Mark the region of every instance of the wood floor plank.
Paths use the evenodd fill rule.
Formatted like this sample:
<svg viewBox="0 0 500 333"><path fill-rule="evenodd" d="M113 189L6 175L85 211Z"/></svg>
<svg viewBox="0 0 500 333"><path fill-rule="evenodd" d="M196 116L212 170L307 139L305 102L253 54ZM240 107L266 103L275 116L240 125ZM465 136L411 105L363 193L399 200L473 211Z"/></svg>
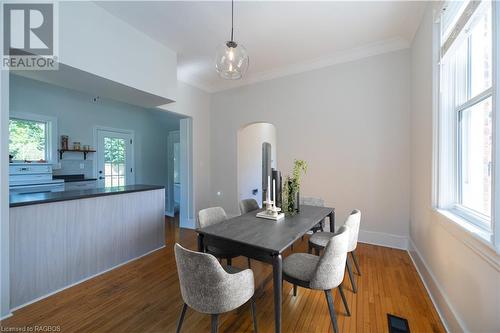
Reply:
<svg viewBox="0 0 500 333"><path fill-rule="evenodd" d="M60 326L60 332L174 332L182 306L173 248L175 241L191 249L196 249L196 235L192 230L178 229L178 220L166 219L166 247L142 258L16 311L12 317L0 323L3 328L43 325ZM387 332L387 312L409 319L411 332L445 332L442 323L406 251L359 243L357 253L363 275L354 274L359 293L354 294L346 273L344 280L344 290L352 315L347 318L339 293L334 291L334 303L339 327L342 332ZM283 332L332 332L327 303L323 292L298 288L298 296L293 297L291 285L285 281L283 291ZM269 265L251 260L257 287L264 283L263 288L257 295L257 316L260 333L274 333L273 294L271 276L272 270ZM253 332L252 319L248 304L220 317L220 332ZM184 321L183 332L208 332L210 328L210 317L188 308ZM307 252L307 238L294 244L294 252ZM246 268L246 259L241 257L234 260L234 265Z"/></svg>

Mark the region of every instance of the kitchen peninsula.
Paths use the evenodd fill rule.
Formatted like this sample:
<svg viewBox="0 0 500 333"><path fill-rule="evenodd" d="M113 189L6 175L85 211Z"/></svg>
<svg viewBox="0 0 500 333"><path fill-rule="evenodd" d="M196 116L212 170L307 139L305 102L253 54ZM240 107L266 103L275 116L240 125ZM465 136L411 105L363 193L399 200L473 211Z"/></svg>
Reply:
<svg viewBox="0 0 500 333"><path fill-rule="evenodd" d="M164 227L165 195L164 186L138 185L131 185L111 188L100 188L88 190L24 194L14 194L10 196L10 234L11 307L15 308L38 299L116 267L164 246Z"/></svg>

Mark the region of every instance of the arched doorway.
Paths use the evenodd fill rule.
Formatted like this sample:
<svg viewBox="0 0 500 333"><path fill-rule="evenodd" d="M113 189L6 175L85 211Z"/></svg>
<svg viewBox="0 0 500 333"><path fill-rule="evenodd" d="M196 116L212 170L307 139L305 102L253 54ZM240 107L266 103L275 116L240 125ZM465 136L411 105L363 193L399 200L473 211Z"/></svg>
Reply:
<svg viewBox="0 0 500 333"><path fill-rule="evenodd" d="M265 184L267 177L270 173L271 168L277 169L277 138L276 127L272 124L263 122L249 124L241 127L238 133L238 152L237 156L238 178L238 186L239 200L253 198L262 206L263 188L263 183Z"/></svg>

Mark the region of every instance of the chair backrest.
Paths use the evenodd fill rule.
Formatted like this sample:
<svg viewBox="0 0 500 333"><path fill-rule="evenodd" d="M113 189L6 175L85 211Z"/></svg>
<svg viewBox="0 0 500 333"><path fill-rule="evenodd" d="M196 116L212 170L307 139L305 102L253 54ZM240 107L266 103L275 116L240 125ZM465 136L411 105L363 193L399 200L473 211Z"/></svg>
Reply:
<svg viewBox="0 0 500 333"><path fill-rule="evenodd" d="M313 206L324 207L324 201L322 198L316 197L300 197L300 204L305 205L309 205Z"/></svg>
<svg viewBox="0 0 500 333"><path fill-rule="evenodd" d="M240 209L240 211L242 215L247 213L253 211L260 209L260 208L256 200L251 198L249 199L245 199L240 201L239 205Z"/></svg>
<svg viewBox="0 0 500 333"><path fill-rule="evenodd" d="M199 227L202 228L215 224L219 223L227 219L227 216L223 208L219 207L210 207L212 208L207 208L199 211L198 214Z"/></svg>
<svg viewBox="0 0 500 333"><path fill-rule="evenodd" d="M340 285L343 281L347 257L347 249L349 238L349 227L341 226L338 231L330 240L325 249L323 254L320 258L313 277L310 282L310 287L314 289L325 290L332 289Z"/></svg>
<svg viewBox="0 0 500 333"><path fill-rule="evenodd" d="M351 212L351 213L344 224L344 225L349 227L349 235L348 252L354 251L356 249L357 245L360 226L361 214L360 210L356 209Z"/></svg>
<svg viewBox="0 0 500 333"><path fill-rule="evenodd" d="M199 312L206 313L217 313L224 308L224 302L229 301L220 299L224 294L219 289L224 287L224 281L226 280L227 274L215 257L209 254L187 250L177 243L175 245L175 256L182 298L187 305Z"/></svg>

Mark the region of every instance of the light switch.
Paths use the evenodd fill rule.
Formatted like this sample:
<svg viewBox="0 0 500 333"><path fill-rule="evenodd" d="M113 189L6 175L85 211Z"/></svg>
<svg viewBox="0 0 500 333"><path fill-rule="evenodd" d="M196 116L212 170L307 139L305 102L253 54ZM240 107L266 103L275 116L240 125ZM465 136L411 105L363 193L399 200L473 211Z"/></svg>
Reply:
<svg viewBox="0 0 500 333"><path fill-rule="evenodd" d="M84 163L80 163L80 169L84 169L85 167Z"/></svg>

